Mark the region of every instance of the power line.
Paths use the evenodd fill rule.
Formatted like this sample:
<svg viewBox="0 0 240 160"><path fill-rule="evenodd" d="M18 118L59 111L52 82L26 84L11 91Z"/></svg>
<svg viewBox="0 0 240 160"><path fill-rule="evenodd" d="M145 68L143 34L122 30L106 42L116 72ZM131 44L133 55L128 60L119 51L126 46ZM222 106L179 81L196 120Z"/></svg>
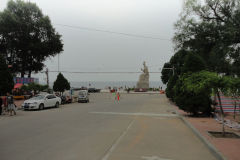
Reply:
<svg viewBox="0 0 240 160"><path fill-rule="evenodd" d="M107 33L112 34L116 34L124 36L134 37L139 38L152 39L157 40L168 41L172 41L169 39L157 37L155 37L144 35L133 34L131 33L117 32L108 30L104 30L95 28L84 27L80 26L76 26L61 24L54 24L56 25L64 27L72 28L77 29L92 31L99 32Z"/></svg>
<svg viewBox="0 0 240 160"><path fill-rule="evenodd" d="M100 72L96 71L98 72L95 71L91 72L81 71L77 72L73 71L49 71L47 72L52 72L56 73L60 72L65 73L69 73L84 74L128 74L139 73L143 73L141 72L104 72L98 71ZM162 72L148 72L151 73L155 73L153 74L157 73L158 74Z"/></svg>
<svg viewBox="0 0 240 160"><path fill-rule="evenodd" d="M86 70L91 69L89 70L94 69L100 71L104 68L100 67L102 66L95 68L90 68L76 67L61 67L62 69L71 70L82 70L82 69ZM125 70L126 69L131 70L137 68L135 67L116 67L118 68L114 67L111 67L111 69L116 70ZM148 66L148 68L157 67L159 67L159 63L158 65L154 65ZM56 65L50 65L53 67L57 67L58 69L58 66Z"/></svg>

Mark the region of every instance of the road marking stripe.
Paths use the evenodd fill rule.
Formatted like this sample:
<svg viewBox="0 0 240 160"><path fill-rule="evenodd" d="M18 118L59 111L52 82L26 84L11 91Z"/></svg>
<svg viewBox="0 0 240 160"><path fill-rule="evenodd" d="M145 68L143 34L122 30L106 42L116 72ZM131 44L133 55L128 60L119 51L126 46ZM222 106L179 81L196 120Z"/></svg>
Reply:
<svg viewBox="0 0 240 160"><path fill-rule="evenodd" d="M120 135L116 141L111 147L102 159L103 160L108 160L108 159L111 154L115 149L122 139L127 133L130 128L134 122L136 120L134 119L133 119L128 126L124 132Z"/></svg>
<svg viewBox="0 0 240 160"><path fill-rule="evenodd" d="M180 117L176 114L162 114L148 113L128 113L114 112L90 112L88 113L95 114L104 114L117 115L121 115L136 116L147 116L154 117L152 116L159 117Z"/></svg>
<svg viewBox="0 0 240 160"><path fill-rule="evenodd" d="M156 156L143 156L140 158L147 160L170 160L172 159L167 159Z"/></svg>

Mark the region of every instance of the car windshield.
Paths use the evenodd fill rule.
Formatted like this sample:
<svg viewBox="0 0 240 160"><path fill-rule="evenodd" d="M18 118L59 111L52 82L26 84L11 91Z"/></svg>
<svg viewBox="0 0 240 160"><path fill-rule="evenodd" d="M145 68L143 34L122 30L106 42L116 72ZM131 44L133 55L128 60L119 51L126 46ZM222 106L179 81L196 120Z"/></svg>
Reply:
<svg viewBox="0 0 240 160"><path fill-rule="evenodd" d="M79 92L80 97L81 96L85 96L86 94L86 92Z"/></svg>
<svg viewBox="0 0 240 160"><path fill-rule="evenodd" d="M38 95L33 97L29 100L39 100L44 98L44 96L42 95Z"/></svg>

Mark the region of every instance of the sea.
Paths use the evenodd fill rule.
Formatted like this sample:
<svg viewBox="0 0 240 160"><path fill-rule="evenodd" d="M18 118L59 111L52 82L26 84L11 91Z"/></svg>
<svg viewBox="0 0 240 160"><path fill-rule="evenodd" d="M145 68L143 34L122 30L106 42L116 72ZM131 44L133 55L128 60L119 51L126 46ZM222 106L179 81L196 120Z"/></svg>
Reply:
<svg viewBox="0 0 240 160"><path fill-rule="evenodd" d="M70 80L70 86L74 88L86 87L89 88L105 89L109 87L114 88L112 87L117 87L117 88L121 87L125 88L132 88L136 87L137 82L135 81L93 81L75 82L71 82ZM158 88L162 87L162 89L165 89L167 87L160 81L150 81L149 83L149 87L152 88ZM51 88L53 85L53 83L50 83Z"/></svg>

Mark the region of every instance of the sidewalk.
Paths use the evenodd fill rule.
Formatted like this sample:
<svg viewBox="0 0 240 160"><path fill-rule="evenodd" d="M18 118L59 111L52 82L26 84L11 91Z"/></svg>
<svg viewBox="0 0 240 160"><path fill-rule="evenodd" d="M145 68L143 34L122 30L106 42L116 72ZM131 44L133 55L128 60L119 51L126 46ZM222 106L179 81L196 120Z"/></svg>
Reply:
<svg viewBox="0 0 240 160"><path fill-rule="evenodd" d="M240 158L239 152L240 146L240 139L232 138L216 138L212 136L207 132L210 131L221 131L222 129L222 124L217 121L213 118L192 117L189 117L187 113L177 108L178 111L180 115L181 115L196 129L197 129L199 133L213 145L218 151L222 153L224 157L225 157L229 160L239 160ZM225 130L228 132L233 132L239 135L240 135L240 131L235 130L225 126Z"/></svg>

